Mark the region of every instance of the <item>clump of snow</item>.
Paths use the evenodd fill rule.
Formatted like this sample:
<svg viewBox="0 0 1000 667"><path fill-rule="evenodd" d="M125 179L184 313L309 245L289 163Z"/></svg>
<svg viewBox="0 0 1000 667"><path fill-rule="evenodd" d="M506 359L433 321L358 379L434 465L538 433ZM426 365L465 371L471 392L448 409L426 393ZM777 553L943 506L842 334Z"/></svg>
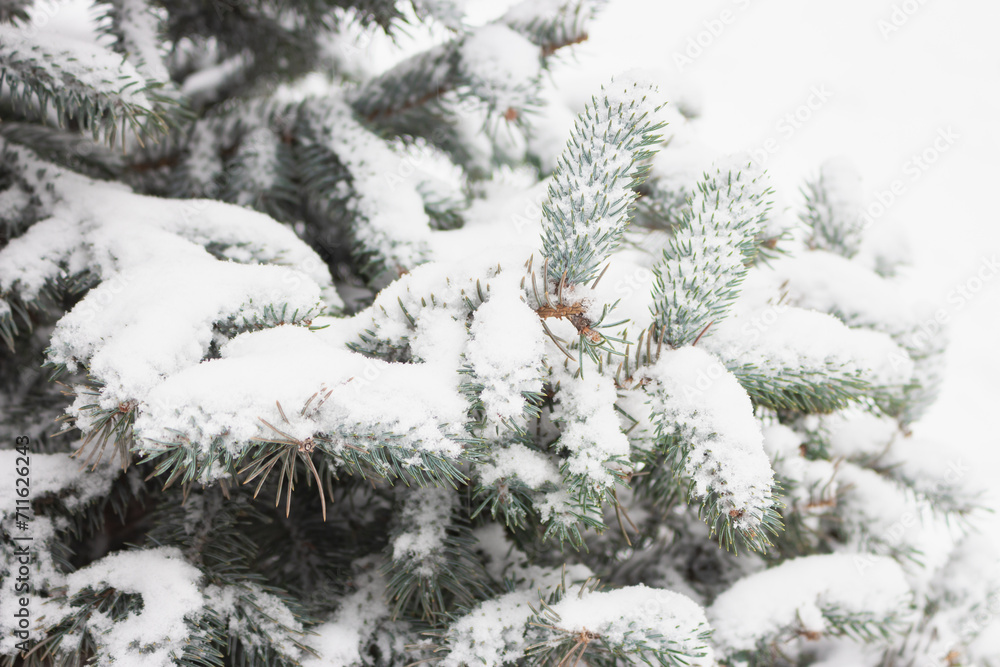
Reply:
<svg viewBox="0 0 1000 667"><path fill-rule="evenodd" d="M481 664L485 667L496 667L513 662L522 657L527 644L525 637L525 627L527 620L533 613L530 605L537 604L538 593L532 590L510 592L483 602L450 626L449 635L449 652L440 663L443 667L459 667L472 664Z"/></svg>
<svg viewBox="0 0 1000 667"><path fill-rule="evenodd" d="M834 316L785 305L762 304L757 306L738 305L727 319L712 325L713 335L705 337L703 345L725 359L728 365L746 366L766 375L777 377L789 369L825 377L832 373L848 378L857 377L876 387L903 385L912 377L914 365L909 355L886 334L866 329L850 328Z"/></svg>
<svg viewBox="0 0 1000 667"><path fill-rule="evenodd" d="M122 471L110 465L99 463L95 466L84 468L79 461L71 458L69 454L63 453L44 454L40 453L30 453L30 499L36 499L46 495L58 495L60 503L70 510L77 509L93 500L107 495L113 482ZM6 479L3 488L15 489L15 470L21 465L17 460L25 458L13 450L0 450L0 468ZM11 507L2 507L0 511L6 516L8 511L12 511Z"/></svg>
<svg viewBox="0 0 1000 667"><path fill-rule="evenodd" d="M151 549L113 553L66 577L67 595L72 596L88 589L98 592L108 587L121 592L141 595L143 602L142 609L128 614L124 619L114 621L106 614L92 613L87 625L97 645L96 664L102 667L113 665L117 667L170 667L182 653L192 630L185 621L194 619L206 605L199 583L201 572L186 561L177 548L160 547Z"/></svg>
<svg viewBox="0 0 1000 667"><path fill-rule="evenodd" d="M465 38L459 49L462 80L468 81L474 93L492 107L505 113L509 108L519 113L531 103L535 80L539 77L541 67L539 47L508 27L499 23L490 23L475 30Z"/></svg>
<svg viewBox="0 0 1000 667"><path fill-rule="evenodd" d="M645 375L656 383L650 390L650 412L662 435L679 439L681 446L689 449L684 466L685 473L694 484L693 493L701 499L712 493L719 495L721 510L746 532L758 528L764 512L772 503L773 473L763 447L763 437L749 397L732 374L724 368L717 358L699 348L686 347L665 352L655 364L644 370Z"/></svg>
<svg viewBox="0 0 1000 667"><path fill-rule="evenodd" d="M827 313L834 313L844 318L848 325L869 327L895 335L906 332L912 327L914 318L920 316L921 308L901 292L897 284L842 256L821 250L816 250L791 257L783 257L771 263L770 270L759 274L759 278L774 286L774 292L788 292L788 304Z"/></svg>
<svg viewBox="0 0 1000 667"><path fill-rule="evenodd" d="M756 648L759 642L776 638L786 630L824 633L832 629L826 614L853 617L883 626L906 607L910 591L902 569L893 559L844 554L801 556L742 579L720 595L708 609L708 618L714 630L713 641L723 655Z"/></svg>
<svg viewBox="0 0 1000 667"><path fill-rule="evenodd" d="M28 519L30 530L32 558L30 583L36 591L62 586L66 576L64 568L55 556L55 544L66 539L66 531L73 527L63 515L47 516L35 513L34 502L45 497L57 499L59 505L71 511L81 511L85 505L106 496L121 470L110 465L100 463L87 469L66 453L47 454L31 452L26 457L14 450L0 450L0 489L9 490L8 501L0 510L0 521L12 526L16 511ZM0 605L0 651L10 651L17 640L11 631L16 629L17 620L13 615L20 596L13 594L14 579L10 577L4 582ZM17 484L18 472L26 464L29 468L28 500L34 504L30 507L14 504L15 489L26 488ZM0 571L16 572L19 565L17 553L12 549L2 549L0 553ZM31 596L32 619L42 614L38 606L43 599Z"/></svg>
<svg viewBox="0 0 1000 667"><path fill-rule="evenodd" d="M224 620L228 619L228 629L231 636L238 637L246 646L262 650L269 647L290 660L298 660L303 652L298 643L302 640L303 627L283 600L254 583L246 582L238 585L210 586L205 589L206 605Z"/></svg>
<svg viewBox="0 0 1000 667"><path fill-rule="evenodd" d="M431 230L423 201L412 178L403 176L412 172L412 168L382 140L354 119L352 110L344 100L338 97L326 97L321 106L316 106L319 117L316 125L320 136L302 139L307 145L314 144L334 153L350 174L353 196L349 202L357 218L353 227L354 235L367 251L375 253L388 266L393 278L425 261L428 253L427 243Z"/></svg>
<svg viewBox="0 0 1000 667"><path fill-rule="evenodd" d="M390 148L400 156L401 162L398 172L386 174L386 184L392 188L409 180L414 180L416 188L424 200L426 205L438 208L464 208L466 201L466 179L464 171L450 159L447 153L422 138L413 138L406 141L398 140L390 144Z"/></svg>
<svg viewBox="0 0 1000 667"><path fill-rule="evenodd" d="M50 165L46 167L52 197L43 202L50 215L0 250L0 290L14 290L26 299L34 299L48 282L88 270L102 279L58 324L52 337L48 360L74 370L83 366L102 387L98 405L108 410L129 402L138 406L142 423L163 442L174 440L159 427L175 428L174 436L191 428L216 403L215 399L193 408L195 417L183 410L192 403L176 398L170 387L157 391L163 382L176 381L177 375L197 367L219 341L218 327L270 321L280 317L304 319L342 305L333 288L326 264L289 229L261 214L210 200L163 200L135 195L119 185L97 182ZM234 429L222 413L205 421L206 433L218 424L220 433L230 431L251 437L264 399L244 404L244 422ZM85 432L90 426L92 397L80 393L70 411ZM314 374L294 397L297 403L318 390L325 379ZM33 153L13 146L10 151L26 169L37 161ZM262 263L287 263L293 266L267 266ZM206 249L228 260L222 262ZM247 378L245 386L259 384Z"/></svg>
<svg viewBox="0 0 1000 667"><path fill-rule="evenodd" d="M387 623L390 612L385 595L386 581L374 559L367 558L356 563L355 591L343 597L337 610L330 620L310 629L313 636L308 643L314 654L301 660L302 667L350 667L365 663L364 659L369 645L374 643L384 657L401 652L404 637L386 632L379 632L380 626Z"/></svg>
<svg viewBox="0 0 1000 667"><path fill-rule="evenodd" d="M454 339L453 328L440 314L448 314L455 322L464 322L471 310L465 298L478 300L478 291L485 290L497 273L496 257L484 258L475 257L465 261L428 263L418 267L391 283L377 295L373 306L356 315L355 319L379 341L375 344L362 346L367 352L376 354L380 351L418 346L419 352L413 351L416 360L425 361L421 355L428 354L439 360L450 359L457 360L465 348L467 336L463 336L461 341ZM434 321L422 322L425 313L437 312L428 316ZM456 346L446 350L449 344ZM449 330L445 335L442 327Z"/></svg>
<svg viewBox="0 0 1000 667"><path fill-rule="evenodd" d="M392 541L393 550L392 561L414 563L413 571L422 576L429 577L436 573L439 566L438 560L446 548L447 529L454 509L458 500L457 494L449 488L439 487L425 487L409 492L400 514L400 523L402 530Z"/></svg>
<svg viewBox="0 0 1000 667"><path fill-rule="evenodd" d="M525 555L516 549L509 537L504 526L497 522L489 522L474 528L472 534L476 544L476 553L481 557L486 571L495 582L503 579L505 569L516 559L520 564L527 560Z"/></svg>
<svg viewBox="0 0 1000 667"><path fill-rule="evenodd" d="M849 408L827 415L821 415L819 419L819 429L830 449L831 458L843 457L848 458L865 458L869 459L878 457L886 452L899 435L899 427L897 422L889 417L877 414L857 408ZM905 449L905 443L899 443L901 448Z"/></svg>
<svg viewBox="0 0 1000 667"><path fill-rule="evenodd" d="M538 316L525 302L517 285L509 282L497 282L491 290L489 300L476 310L470 332L472 337L466 350L466 358L473 370L475 381L485 386L480 395L489 422L498 424L505 422L523 423L526 404L525 393L540 393L542 388L543 360L546 337Z"/></svg>
<svg viewBox="0 0 1000 667"><path fill-rule="evenodd" d="M303 314L320 309L320 292L318 287L303 275L289 268L274 266L252 266L220 262L207 256L186 261L165 253L166 257L108 278L92 291L60 321L52 337L49 361L75 369L82 361L92 376L100 378L105 385L101 400L109 406L130 400L146 400L150 393L163 379L201 362L212 344L216 324L233 317L237 323L267 320L268 309L279 303L278 311L287 304L289 317L295 310ZM165 309L172 314L169 318L161 317ZM88 403L91 399L80 396L80 400Z"/></svg>
<svg viewBox="0 0 1000 667"><path fill-rule="evenodd" d="M228 57L212 64L204 66L186 77L181 87L181 92L195 103L203 103L217 98L220 90L228 84L242 75L253 63L253 56L245 52Z"/></svg>
<svg viewBox="0 0 1000 667"><path fill-rule="evenodd" d="M251 439L280 437L262 424L261 419L302 440L320 433L338 436L329 446L334 452L342 451L349 436L352 447L363 448L389 442L395 446L455 458L464 450L456 435L462 431L467 403L458 393L453 377L428 364L397 364L369 358L327 345L317 334L300 327L284 326L238 336L222 348L222 358L195 365L164 380L147 396L146 403L151 409L138 414L134 431L145 439L140 448L152 454L181 434L209 454L214 441L232 454L238 454ZM277 407L279 402L291 423L286 424Z"/></svg>
<svg viewBox="0 0 1000 667"><path fill-rule="evenodd" d="M597 635L600 640L640 659L648 651L672 651L684 656L685 664L709 667L715 664L713 653L702 636L708 629L704 610L692 600L676 592L649 588L642 584L609 591L567 595L551 608L558 619L552 623L562 632L572 634L588 631Z"/></svg>
<svg viewBox="0 0 1000 667"><path fill-rule="evenodd" d="M548 483L555 485L561 481L558 469L547 455L515 442L494 451L492 461L481 465L478 469L481 485L490 486L502 481L515 479L531 489L538 489Z"/></svg>
<svg viewBox="0 0 1000 667"><path fill-rule="evenodd" d="M116 15L116 32L122 36L122 49L135 63L138 70L151 82L170 82L171 78L160 51L164 41L160 38L159 26L162 18L146 0L118 0L115 5Z"/></svg>
<svg viewBox="0 0 1000 667"><path fill-rule="evenodd" d="M494 667L515 662L524 656L525 650L533 643L527 623L534 613L533 606L537 609L539 597L544 597L564 581L571 586L592 576L591 572L581 565L568 566L565 571L530 568L530 573L516 590L480 603L450 625L446 639L449 652L441 661L442 667L462 667L473 664Z"/></svg>
<svg viewBox="0 0 1000 667"><path fill-rule="evenodd" d="M410 345L415 358L439 368L446 373L458 368L461 362L461 355L468 338L467 326L465 322L455 318L449 309L432 309L424 309L417 320L417 327ZM459 383L458 375L454 375L452 384L457 387Z"/></svg>
<svg viewBox="0 0 1000 667"><path fill-rule="evenodd" d="M584 378L574 377L572 372L557 364L553 368L552 382L559 384L553 418L563 423L557 447L570 453L564 464L565 473L583 478L592 490L602 493L611 489L616 481L615 469L621 470L629 455L629 442L620 425L618 414L615 410L616 390L613 378L595 373Z"/></svg>
<svg viewBox="0 0 1000 667"><path fill-rule="evenodd" d="M5 187L0 193L0 220L6 221L11 220L17 220L31 204L31 195L22 184L15 182Z"/></svg>
<svg viewBox="0 0 1000 667"><path fill-rule="evenodd" d="M53 543L64 536L59 533L68 527L64 519L30 514L22 509L23 515L28 515L31 541L19 541L20 547L29 549L31 558L27 573L32 592L43 591L64 585L66 575L62 567L53 556ZM19 626L20 617L14 615L21 612L24 592L14 589L19 585L18 578L25 573L20 570L27 564L21 562L23 555L17 553L17 547L6 546L0 552L0 572L11 573L4 577L0 591L0 650L6 655L13 655L19 650L16 645L22 640L14 632L23 632L24 628ZM39 619L43 613L57 614L58 604L39 595L31 594L28 599L28 619ZM11 490L6 496L7 503L11 510L15 509L13 501L15 485L2 487ZM0 519L13 528L13 511L0 513ZM10 530L15 538L25 536L19 531ZM47 611L49 606L56 607L54 611Z"/></svg>

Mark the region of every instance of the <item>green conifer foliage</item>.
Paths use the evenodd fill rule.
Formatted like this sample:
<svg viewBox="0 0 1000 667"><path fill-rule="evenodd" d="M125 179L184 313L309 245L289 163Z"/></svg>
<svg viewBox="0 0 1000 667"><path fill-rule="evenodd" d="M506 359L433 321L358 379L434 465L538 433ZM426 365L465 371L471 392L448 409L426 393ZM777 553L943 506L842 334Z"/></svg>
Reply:
<svg viewBox="0 0 1000 667"><path fill-rule="evenodd" d="M616 75L577 110L560 107L547 82L554 60L585 39L603 0L524 0L491 21L473 26L458 0L109 0L96 3L90 41L38 25L31 2L0 2L0 470L31 483L0 482L0 665L149 666L627 665L801 665L819 663L856 642L884 664L904 664L945 641L959 652L976 637L954 630L993 600L995 578L975 590L943 571L926 574L908 534L894 535L897 517L926 514L967 526L980 508L975 491L947 476L939 444L911 442L908 428L934 398L943 345L919 342L920 310L901 308L891 277L854 262L860 242L853 172L834 162L807 188L798 241L764 174L744 159L709 155L693 182L675 182L690 122L655 76ZM377 71L369 66L368 40L386 44L408 30L434 42ZM17 589L23 536L31 535L30 590Z"/></svg>

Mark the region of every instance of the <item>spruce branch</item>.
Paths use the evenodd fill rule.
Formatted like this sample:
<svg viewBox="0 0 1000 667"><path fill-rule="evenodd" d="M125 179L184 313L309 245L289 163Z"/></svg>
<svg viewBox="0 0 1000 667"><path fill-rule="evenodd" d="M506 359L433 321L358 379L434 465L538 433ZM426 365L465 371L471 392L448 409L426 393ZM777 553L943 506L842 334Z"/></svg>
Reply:
<svg viewBox="0 0 1000 667"><path fill-rule="evenodd" d="M706 173L668 244L660 261L654 266L653 315L671 348L686 345L699 338L711 323L721 321L738 295L749 265L753 263L758 251L757 237L770 207L770 190L759 175L754 174L749 164L738 170L717 169L714 174Z"/></svg>
<svg viewBox="0 0 1000 667"><path fill-rule="evenodd" d="M420 109L433 108L438 114L451 115L447 105L439 104L447 96L456 96L460 101L475 98L485 103L490 113L504 117L508 121L518 121L538 103L535 90L541 85L536 72L525 80L516 80L502 71L494 71L497 63L489 64L483 54L493 49L496 57L523 62L510 51L528 52L524 45L534 45L535 58L542 61L561 49L586 40L584 26L595 13L599 3L592 0L571 0L553 12L533 16L531 8L514 8L498 20L413 56L385 72L367 80L350 96L351 103L357 113L371 123L392 126L399 121L395 118L415 114L409 122L419 119Z"/></svg>
<svg viewBox="0 0 1000 667"><path fill-rule="evenodd" d="M736 378L752 399L755 405L775 410L794 410L810 413L830 413L858 402L864 402L878 392L863 376L861 372L832 363L826 364L825 368L796 368L790 367L762 368L752 363L741 363L726 360L726 367Z"/></svg>
<svg viewBox="0 0 1000 667"><path fill-rule="evenodd" d="M807 243L810 248L827 250L849 258L856 254L863 238L864 228L861 218L863 201L860 176L851 163L833 158L822 165L818 177L804 186L805 208L800 217L811 233Z"/></svg>
<svg viewBox="0 0 1000 667"><path fill-rule="evenodd" d="M483 581L485 573L473 550L475 541L467 521L462 515L457 493L448 487L424 487L405 493L397 526L386 554L387 593L394 606L394 619L404 614L438 625L442 616L458 607L467 607L486 592Z"/></svg>
<svg viewBox="0 0 1000 667"><path fill-rule="evenodd" d="M33 4L33 0L9 0L0 7L0 22L8 22L16 25L27 22L29 18L28 8Z"/></svg>
<svg viewBox="0 0 1000 667"><path fill-rule="evenodd" d="M660 141L656 132L665 125L654 117L660 108L653 100L657 90L651 84L626 80L613 82L590 102L577 120L573 133L559 160L549 188L548 200L543 206L543 254L547 260L546 281L552 286L587 284L598 276L600 266L619 243L632 215L637 194L634 188L645 179L649 168L644 162L653 154L652 146Z"/></svg>
<svg viewBox="0 0 1000 667"><path fill-rule="evenodd" d="M705 352L689 347L667 353L645 372L652 381L645 387L655 428L655 453L649 461L651 474L641 485L662 506L669 506L683 487L683 495L699 502L699 513L724 548L734 550L739 546L754 551L764 551L770 543L768 537L782 530L772 469L763 448L763 439L748 396L732 374L718 371L718 361ZM701 376L715 378L707 385L698 383ZM661 477L668 474L680 483L676 486Z"/></svg>
<svg viewBox="0 0 1000 667"><path fill-rule="evenodd" d="M272 432L255 440L260 443L279 446L259 456L249 465L239 472L250 472L243 482L245 485L260 476L254 495L256 497L271 471L280 461L281 465L278 473L279 483L276 495L276 506L279 501L283 483L286 489L286 516L290 513L292 493L294 489L296 468L296 460L301 460L315 479L320 496L323 520L327 520L326 501L323 482L311 456L317 447L317 441L311 437L299 439L275 427L260 417L261 422ZM285 424L291 425L280 404L276 402L278 410ZM303 412L309 407L307 402Z"/></svg>
<svg viewBox="0 0 1000 667"><path fill-rule="evenodd" d="M154 138L168 130L168 117L160 107L173 101L159 93L160 84L147 82L130 64L113 64L113 57L97 47L81 44L62 46L50 40L30 40L14 28L0 25L0 84L5 84L14 107L43 121L47 119L50 105L56 111L56 122L63 126L70 121L113 146L119 132L131 131L140 146L146 137Z"/></svg>
<svg viewBox="0 0 1000 667"><path fill-rule="evenodd" d="M564 47L585 42L588 38L587 27L597 14L607 4L605 0L564 0L542 3L531 0L525 0L514 5L498 21L522 34L542 49L543 57L549 57Z"/></svg>

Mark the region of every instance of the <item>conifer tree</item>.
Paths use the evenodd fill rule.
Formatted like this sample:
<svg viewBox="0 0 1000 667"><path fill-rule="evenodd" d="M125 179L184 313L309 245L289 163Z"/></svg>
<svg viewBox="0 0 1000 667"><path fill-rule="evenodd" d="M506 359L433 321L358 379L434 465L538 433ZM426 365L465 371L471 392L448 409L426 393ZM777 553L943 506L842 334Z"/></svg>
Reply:
<svg viewBox="0 0 1000 667"><path fill-rule="evenodd" d="M922 560L912 518L968 526L980 507L975 491L949 469L946 449L910 433L938 389L943 346L921 334L925 306L904 301L890 261L865 254L856 174L840 160L822 165L797 207L783 207L765 172L744 157L707 155L697 142L691 110L648 75L626 72L596 90L565 135L552 137L561 109L546 84L552 62L584 39L602 0L524 0L488 24L471 25L458 0L273 1L101 0L95 40L69 38L33 24L31 1L0 6L0 429L4 500L0 513L0 655L5 666L178 666L617 665L993 664L975 648L982 610L996 610L1000 577L968 581L971 554L988 553L982 537L969 531L942 566ZM442 37L384 72L364 68L363 43L373 32L391 37L427 24Z"/></svg>

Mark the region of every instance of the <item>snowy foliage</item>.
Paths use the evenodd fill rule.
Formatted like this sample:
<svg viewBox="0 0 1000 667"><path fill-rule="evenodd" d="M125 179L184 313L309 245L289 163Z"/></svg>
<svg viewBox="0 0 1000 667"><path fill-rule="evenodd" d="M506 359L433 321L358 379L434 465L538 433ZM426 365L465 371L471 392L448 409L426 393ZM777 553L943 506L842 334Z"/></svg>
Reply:
<svg viewBox="0 0 1000 667"><path fill-rule="evenodd" d="M701 501L714 528L730 525L738 532L748 536L751 542L768 540L762 532L774 530L766 524L772 511L773 474L763 447L763 437L749 397L732 373L717 367L720 362L707 352L692 347L666 352L646 373L655 388L650 390L650 414L669 463L690 485L691 495Z"/></svg>
<svg viewBox="0 0 1000 667"><path fill-rule="evenodd" d="M618 244L630 219L637 195L634 189L643 180L648 167L642 162L652 154L649 148L659 140L656 132L663 126L655 117L659 109L655 89L649 82L622 76L593 99L581 116L561 157L549 188L549 200L543 209L547 224L543 250L549 261L547 279L556 284L564 281L570 284L587 283L596 278L601 264Z"/></svg>
<svg viewBox="0 0 1000 667"><path fill-rule="evenodd" d="M968 571L995 572L1000 548L973 532L980 502L941 443L914 436L911 427L937 395L944 346L921 335L927 307L901 296L901 278L860 262L859 178L840 161L824 164L797 211L785 210L767 175L742 156L713 156L699 139L692 105L653 72L619 74L577 109L559 102L547 74L556 53L584 40L601 0L529 0L477 24L459 1L257 2L217 10L199 3L113 0L87 29L68 36L14 8L0 13L0 339L0 461L2 465L0 643L4 664L205 666L572 665L714 665L897 664L933 653L941 665L998 659L981 610L995 609L1000 577L971 581ZM378 70L355 66L367 48L389 45L404 30L424 30L433 44ZM25 565L17 539L30 529L33 557Z"/></svg>

